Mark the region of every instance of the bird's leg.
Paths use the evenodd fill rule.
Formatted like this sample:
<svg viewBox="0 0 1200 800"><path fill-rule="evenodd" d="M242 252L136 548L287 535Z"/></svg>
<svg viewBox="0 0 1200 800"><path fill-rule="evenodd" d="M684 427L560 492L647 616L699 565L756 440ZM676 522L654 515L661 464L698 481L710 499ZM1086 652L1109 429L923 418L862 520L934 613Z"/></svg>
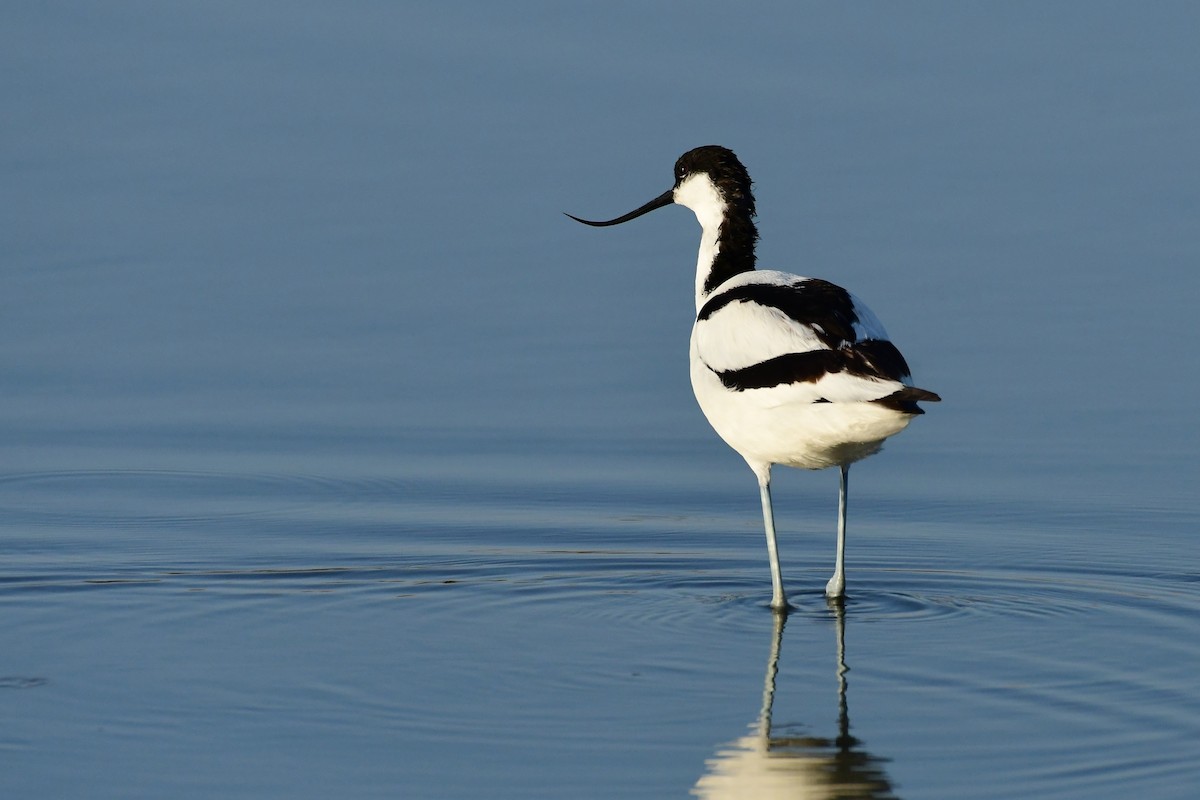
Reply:
<svg viewBox="0 0 1200 800"><path fill-rule="evenodd" d="M779 558L777 548L776 535L770 491L770 476L771 464L753 467L758 478L771 573L773 589L771 605L772 609L778 612L786 612L789 608L784 591Z"/></svg>
<svg viewBox="0 0 1200 800"><path fill-rule="evenodd" d="M839 501L839 514L836 551L835 570L826 587L826 596L832 598L839 598L844 596L845 580L844 563L845 540L847 509L848 474L849 465L841 465L840 470Z"/></svg>

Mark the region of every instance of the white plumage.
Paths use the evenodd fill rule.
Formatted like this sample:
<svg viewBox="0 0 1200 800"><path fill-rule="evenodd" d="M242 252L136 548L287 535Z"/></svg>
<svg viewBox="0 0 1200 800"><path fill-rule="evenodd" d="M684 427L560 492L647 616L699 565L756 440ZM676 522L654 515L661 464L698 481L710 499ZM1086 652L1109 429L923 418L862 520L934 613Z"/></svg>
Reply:
<svg viewBox="0 0 1200 800"><path fill-rule="evenodd" d="M616 225L673 202L693 210L702 228L695 284L697 316L690 343L691 380L698 403L717 434L745 459L759 480L773 584L772 607L781 612L788 608L781 576L770 495L770 473L773 464L809 469L840 467L838 540L834 574L826 586L826 595L840 599L844 593L844 552L848 467L852 463L878 452L887 438L903 430L920 410L916 401L939 401L937 394L913 387L907 364L874 314L853 295L826 281L755 268L755 209L749 174L730 149L708 145L685 153L676 163L674 187L630 214L604 222L578 221L597 226Z"/></svg>

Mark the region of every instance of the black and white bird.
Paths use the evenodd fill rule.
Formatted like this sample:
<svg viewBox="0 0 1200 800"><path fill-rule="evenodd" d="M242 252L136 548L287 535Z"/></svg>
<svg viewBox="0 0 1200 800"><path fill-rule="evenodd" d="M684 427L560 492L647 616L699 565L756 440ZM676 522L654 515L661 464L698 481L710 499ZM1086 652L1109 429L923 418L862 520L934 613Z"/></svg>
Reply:
<svg viewBox="0 0 1200 800"><path fill-rule="evenodd" d="M831 599L844 597L848 466L879 451L884 441L904 429L922 411L917 402L941 400L937 394L913 386L907 363L873 313L849 292L824 280L756 269L756 212L749 174L732 150L713 145L692 149L676 160L673 188L635 210L609 221L574 220L592 226L618 225L674 202L693 211L702 227L695 281L696 316L690 343L690 377L698 404L718 435L746 460L759 482L773 588L771 607L780 612L788 608L779 562L770 491L771 467L776 464L814 470L837 466L840 470L839 512L835 570L824 591Z"/></svg>

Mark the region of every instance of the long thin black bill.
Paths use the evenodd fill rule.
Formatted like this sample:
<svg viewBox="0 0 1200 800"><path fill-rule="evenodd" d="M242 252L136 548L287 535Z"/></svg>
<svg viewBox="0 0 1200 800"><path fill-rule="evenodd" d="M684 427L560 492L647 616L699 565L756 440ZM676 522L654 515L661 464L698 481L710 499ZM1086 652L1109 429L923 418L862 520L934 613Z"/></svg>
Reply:
<svg viewBox="0 0 1200 800"><path fill-rule="evenodd" d="M586 225L599 227L617 225L629 221L673 202L673 189L671 189L637 209L617 218L606 221L593 221L582 219L573 215L565 214L570 218Z"/></svg>

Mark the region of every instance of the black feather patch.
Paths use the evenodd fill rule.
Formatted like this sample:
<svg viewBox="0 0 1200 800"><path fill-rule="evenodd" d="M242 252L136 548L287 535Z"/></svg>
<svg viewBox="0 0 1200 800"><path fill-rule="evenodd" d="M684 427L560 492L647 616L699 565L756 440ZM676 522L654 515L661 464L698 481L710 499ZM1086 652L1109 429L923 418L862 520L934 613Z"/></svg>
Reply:
<svg viewBox="0 0 1200 800"><path fill-rule="evenodd" d="M854 348L873 369L875 375L898 381L902 381L910 377L909 368L902 354L890 341L882 340L866 340L855 344Z"/></svg>

